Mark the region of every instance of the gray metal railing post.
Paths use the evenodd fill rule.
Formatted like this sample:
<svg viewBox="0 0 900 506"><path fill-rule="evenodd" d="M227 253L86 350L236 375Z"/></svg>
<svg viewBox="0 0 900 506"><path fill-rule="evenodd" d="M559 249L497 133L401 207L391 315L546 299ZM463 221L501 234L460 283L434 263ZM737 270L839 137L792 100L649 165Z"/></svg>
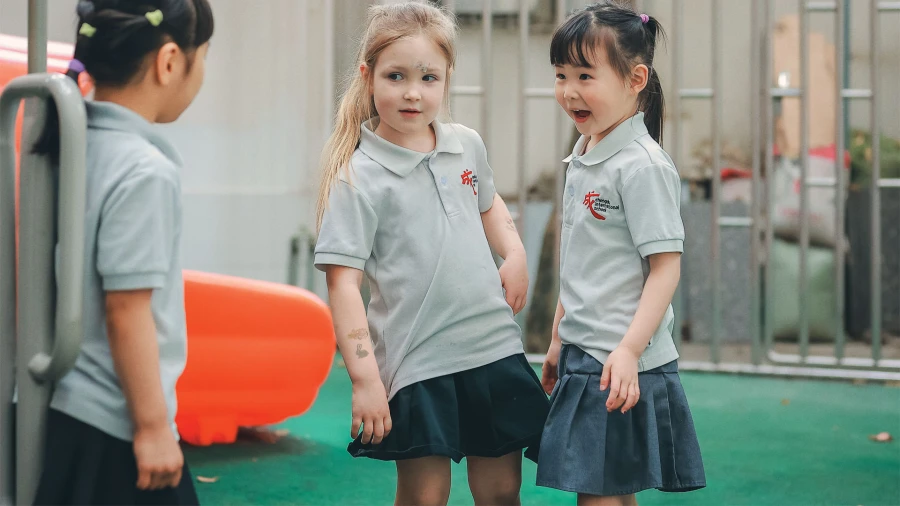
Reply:
<svg viewBox="0 0 900 506"><path fill-rule="evenodd" d="M879 7L881 2L877 0L870 0L870 37L871 57L870 81L871 97L870 101L871 111L870 119L872 163L871 168L870 191L870 215L871 237L870 247L871 261L870 314L871 320L872 358L876 366L881 358L881 314L882 310L881 277L882 246L881 241L881 220L880 167L881 163L880 142L880 118L878 90L880 75L879 69L880 38Z"/></svg>
<svg viewBox="0 0 900 506"><path fill-rule="evenodd" d="M16 341L16 350L18 400L16 414L16 503L31 503L40 472L45 417L52 384L70 369L79 353L82 335L85 180L85 143L86 115L79 89L72 80L60 74L33 74L10 81L0 98L0 196L2 207L0 241L4 243L0 276L2 283L3 323L4 339ZM54 101L58 111L60 130L59 204L55 227L50 202L55 202L54 179L51 169L43 158L27 153L33 135L25 135L22 146L20 181L20 220L17 289L11 285L16 268L15 239L15 208L10 200L15 191L15 159L14 126L20 100L34 97ZM13 324L8 319L17 319L16 332L7 334ZM18 307L18 317L9 309ZM54 229L58 230L58 259L56 235ZM52 346L52 353L44 352Z"/></svg>
<svg viewBox="0 0 900 506"><path fill-rule="evenodd" d="M846 140L846 102L843 96L846 72L845 57L845 46L847 42L845 30L846 8L847 3L843 0L837 0L835 20L835 53L836 69L835 74L837 86L835 125L836 139L835 174L835 242L834 246L835 304L834 310L835 342L835 357L839 362L844 355L845 334L844 330L845 322L844 314L845 298L844 290L845 284L844 276L845 248L844 218L845 208L844 156Z"/></svg>

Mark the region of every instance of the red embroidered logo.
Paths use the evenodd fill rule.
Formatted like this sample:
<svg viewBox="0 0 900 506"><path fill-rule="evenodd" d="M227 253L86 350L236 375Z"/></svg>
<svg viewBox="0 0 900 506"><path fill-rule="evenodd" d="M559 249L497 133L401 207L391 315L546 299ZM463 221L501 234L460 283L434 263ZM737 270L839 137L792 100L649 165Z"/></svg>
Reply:
<svg viewBox="0 0 900 506"><path fill-rule="evenodd" d="M601 206L601 201L599 193L591 191L585 195L583 203L588 209L594 217L600 220L605 220L606 218L598 212Z"/></svg>
<svg viewBox="0 0 900 506"><path fill-rule="evenodd" d="M461 175L461 181L463 185L472 186L473 194L477 196L477 190L476 186L478 181L477 175L473 175L471 170L466 169Z"/></svg>

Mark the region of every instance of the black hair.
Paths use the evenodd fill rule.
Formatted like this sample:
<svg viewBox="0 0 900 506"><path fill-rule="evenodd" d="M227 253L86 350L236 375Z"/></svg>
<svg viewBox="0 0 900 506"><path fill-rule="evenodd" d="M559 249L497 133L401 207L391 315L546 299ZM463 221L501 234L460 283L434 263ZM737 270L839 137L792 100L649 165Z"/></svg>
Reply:
<svg viewBox="0 0 900 506"><path fill-rule="evenodd" d="M657 40L665 40L665 33L656 18L638 13L626 5L611 0L606 2L592 4L573 12L570 16L553 34L550 50L551 65L569 65L592 68L598 48L603 48L613 69L624 79L630 77L634 65L643 64L649 68L648 83L638 97L638 109L644 112L644 121L649 133L658 143L662 143L664 113L664 99L661 84L653 63Z"/></svg>
<svg viewBox="0 0 900 506"><path fill-rule="evenodd" d="M137 77L143 66L146 56L172 41L189 55L212 38L214 27L214 21L209 0L80 0L77 6L77 37L73 59L67 75L77 81L82 70L89 74L96 86L122 87ZM50 155L56 163L59 153L59 129L55 105L51 102L44 130L31 151L36 154Z"/></svg>

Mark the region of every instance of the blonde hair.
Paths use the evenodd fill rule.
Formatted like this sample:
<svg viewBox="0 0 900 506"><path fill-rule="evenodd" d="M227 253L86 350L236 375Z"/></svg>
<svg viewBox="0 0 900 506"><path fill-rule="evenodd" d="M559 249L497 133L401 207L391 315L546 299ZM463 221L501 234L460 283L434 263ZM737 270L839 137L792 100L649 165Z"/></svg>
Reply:
<svg viewBox="0 0 900 506"><path fill-rule="evenodd" d="M350 160L360 141L360 126L376 115L373 97L369 91L378 57L388 46L401 39L423 34L435 43L447 59L448 64L443 103L443 115L449 119L449 78L455 64L455 44L457 28L452 15L441 9L425 3L407 2L395 4L375 5L369 8L367 25L358 50L356 64L345 92L342 97L336 118L334 131L325 145L322 157L322 174L316 208L316 230L319 231L332 186L338 181L343 171L349 169ZM359 69L363 64L369 69L365 79Z"/></svg>

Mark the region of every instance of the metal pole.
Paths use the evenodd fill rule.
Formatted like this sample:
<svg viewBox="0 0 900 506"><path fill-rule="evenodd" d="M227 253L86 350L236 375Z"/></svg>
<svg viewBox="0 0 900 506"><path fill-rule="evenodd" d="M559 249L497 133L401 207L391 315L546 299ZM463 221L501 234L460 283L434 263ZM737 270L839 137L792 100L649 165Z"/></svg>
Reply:
<svg viewBox="0 0 900 506"><path fill-rule="evenodd" d="M518 195L517 208L518 212L517 223L520 235L524 241L526 233L525 229L527 200L527 152L528 148L527 139L528 106L526 92L528 77L528 70L529 18L529 0L519 0L519 51L520 85L518 91L518 107L519 111L518 128L518 148L519 152L518 163Z"/></svg>
<svg viewBox="0 0 900 506"><path fill-rule="evenodd" d="M751 359L753 364L757 365L761 363L762 358L760 342L761 337L760 312L760 246L761 201L762 195L761 188L761 128L762 124L760 106L763 81L760 76L766 73L760 69L761 64L760 43L759 3L753 1L750 5L751 13L751 116L752 184L751 207L750 295L751 299L750 314Z"/></svg>
<svg viewBox="0 0 900 506"><path fill-rule="evenodd" d="M881 358L881 313L882 309L881 284L881 263L882 259L881 248L881 240L880 167L881 163L880 142L880 116L878 96L878 91L880 75L879 68L880 47L879 20L879 0L870 0L870 44L872 57L871 62L871 103L871 137L872 161L870 187L870 194L871 206L870 210L871 236L870 250L871 260L871 283L870 306L872 349L872 357L876 364Z"/></svg>
<svg viewBox="0 0 900 506"><path fill-rule="evenodd" d="M554 202L557 209L554 226L553 271L553 290L558 290L559 284L560 246L562 227L562 202L566 177L566 164L556 164ZM553 156L559 156L558 160L564 158L564 153L572 146L568 146L568 136L564 134L572 127L566 128L569 124L568 119L561 110L555 108L556 143L557 148ZM566 19L567 9L566 0L557 0L555 16L556 26L560 26Z"/></svg>
<svg viewBox="0 0 900 506"><path fill-rule="evenodd" d="M846 35L845 31L846 7L847 2L843 0L838 0L835 18L835 48L836 70L835 75L837 83L836 110L835 122L836 130L835 193L835 242L834 246L835 304L834 310L835 340L835 357L840 361L844 355L845 336L844 329L845 324L844 313L845 300L844 293L844 269L845 253L844 214L845 210L844 157L846 134L846 116L845 109L846 103L843 97L844 82L846 74L845 63L845 53Z"/></svg>
<svg viewBox="0 0 900 506"><path fill-rule="evenodd" d="M711 292L713 318L710 354L711 361L716 364L720 362L721 317L721 292L720 225L721 175L721 151L720 128L722 123L721 114L722 87L721 83L720 52L721 5L719 0L712 0L712 16L713 22L711 39L713 92L712 115L712 161L711 236L710 240L712 269Z"/></svg>
<svg viewBox="0 0 900 506"><path fill-rule="evenodd" d="M799 280L799 327L800 355L805 361L809 351L808 291L809 213L808 182L809 156L809 51L808 47L809 25L809 11L804 4L800 11L800 146L800 239Z"/></svg>
<svg viewBox="0 0 900 506"><path fill-rule="evenodd" d="M765 248L766 254L765 279L763 306L764 323L763 327L764 339L764 345L767 352L772 350L774 339L773 316L772 307L775 295L773 289L775 276L772 259L774 240L774 215L775 209L774 186L775 171L774 150L774 97L772 91L773 84L772 29L772 4L770 0L764 0L763 33L764 44L763 73L764 99L765 164L766 176L765 180L766 208L767 221L765 231Z"/></svg>
<svg viewBox="0 0 900 506"><path fill-rule="evenodd" d="M18 315L14 322L4 321L2 327L6 333L13 324L18 325L15 335L3 335L16 340L16 383L19 391L16 412L16 503L30 504L33 500L41 470L45 419L52 382L65 375L79 354L82 334L83 290L86 117L80 91L72 80L60 74L35 74L18 78L9 83L0 98L0 182L3 186L0 197L9 199L3 202L0 237L4 242L1 267L3 316L12 320L11 314L17 307ZM57 106L60 128L59 211L55 217L56 202L53 175L46 158L30 154L23 148L21 159L18 276L11 275L16 262L15 251L7 251L15 245L15 209L9 196L14 192L15 150L13 135L15 120L20 100L36 96L35 103L52 98ZM57 219L59 224L59 262L55 262ZM31 142L26 138L22 143L26 149ZM57 278L59 282L58 299L56 295ZM43 351L52 347L51 355Z"/></svg>
<svg viewBox="0 0 900 506"><path fill-rule="evenodd" d="M28 9L28 73L42 73L47 71L47 0L29 0Z"/></svg>
<svg viewBox="0 0 900 506"><path fill-rule="evenodd" d="M681 112L682 103L681 92L683 85L683 76L681 58L683 39L682 30L682 22L683 0L675 0L673 4L673 24L674 36L672 46L673 75L675 92L672 101L671 117L672 133L672 142L669 149L677 170L681 167L682 162L681 153L682 135ZM680 349L682 342L681 326L683 306L683 297L682 282L678 283L675 294L673 332L673 337L676 347Z"/></svg>
<svg viewBox="0 0 900 506"><path fill-rule="evenodd" d="M493 15L492 0L483 0L482 19L482 40L481 69L482 78L481 95L481 135L487 149L489 161L492 150L491 147L491 135L490 131L491 125L492 85L493 80L492 53L493 49L492 44L492 31Z"/></svg>

